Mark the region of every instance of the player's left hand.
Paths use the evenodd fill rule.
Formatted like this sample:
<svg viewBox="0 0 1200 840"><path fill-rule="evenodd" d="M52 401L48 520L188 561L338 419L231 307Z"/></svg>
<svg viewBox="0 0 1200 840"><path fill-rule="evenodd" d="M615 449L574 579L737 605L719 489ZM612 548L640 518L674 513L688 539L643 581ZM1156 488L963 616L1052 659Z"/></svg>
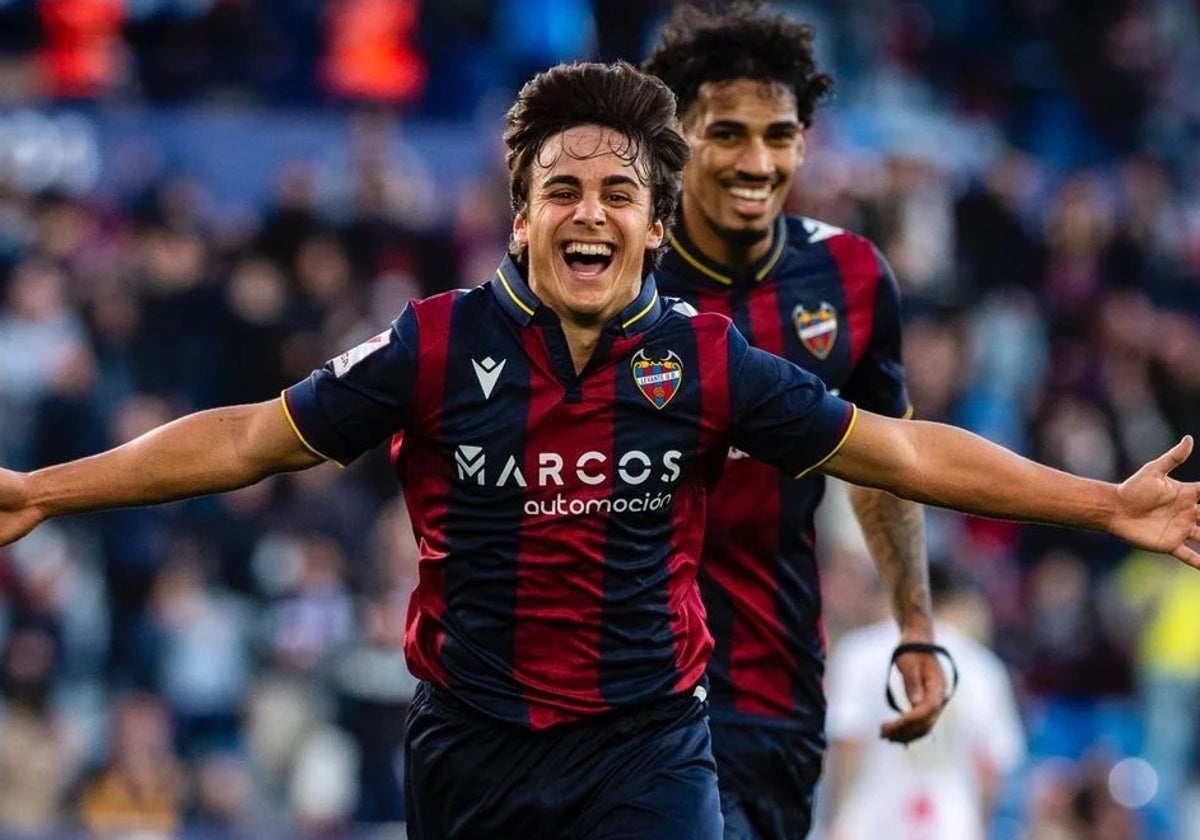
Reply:
<svg viewBox="0 0 1200 840"><path fill-rule="evenodd" d="M1190 434L1161 456L1145 464L1133 475L1119 485L1117 492L1119 507L1110 524L1110 532L1139 548L1169 554L1190 566L1200 568L1200 553L1188 543L1200 543L1200 483L1181 482L1169 477L1169 473L1188 459L1193 451L1193 440Z"/></svg>
<svg viewBox="0 0 1200 840"><path fill-rule="evenodd" d="M897 743L907 744L929 733L939 718L948 697L947 678L936 652L906 651L895 656L893 663L902 676L909 706L899 717L883 723L880 728L880 737Z"/></svg>

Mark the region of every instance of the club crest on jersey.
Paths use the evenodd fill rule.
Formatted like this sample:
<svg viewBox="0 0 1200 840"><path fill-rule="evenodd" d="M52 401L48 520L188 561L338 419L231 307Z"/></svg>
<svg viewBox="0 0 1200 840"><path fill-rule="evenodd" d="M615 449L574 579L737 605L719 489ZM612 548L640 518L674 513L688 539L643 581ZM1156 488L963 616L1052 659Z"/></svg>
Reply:
<svg viewBox="0 0 1200 840"><path fill-rule="evenodd" d="M668 351L665 358L648 358L643 348L633 358L631 368L635 382L643 396L658 409L662 409L676 394L682 379L683 371L682 362L673 351Z"/></svg>
<svg viewBox="0 0 1200 840"><path fill-rule="evenodd" d="M824 360L832 350L837 338L838 324L837 312L831 305L823 301L815 312L807 310L803 305L798 305L793 309L792 317L799 338L805 348L819 360Z"/></svg>

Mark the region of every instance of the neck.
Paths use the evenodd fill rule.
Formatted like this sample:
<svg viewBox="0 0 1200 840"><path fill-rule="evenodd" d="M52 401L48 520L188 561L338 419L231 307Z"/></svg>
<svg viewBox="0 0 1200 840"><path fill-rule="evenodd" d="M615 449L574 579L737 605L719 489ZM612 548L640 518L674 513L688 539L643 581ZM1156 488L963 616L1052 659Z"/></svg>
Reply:
<svg viewBox="0 0 1200 840"><path fill-rule="evenodd" d="M775 228L774 218L765 235L755 239L743 238L736 232L728 232L718 229L698 206L689 208L685 193L682 214L683 228L692 245L705 257L727 268L730 274L737 275L745 273L765 257L772 247Z"/></svg>
<svg viewBox="0 0 1200 840"><path fill-rule="evenodd" d="M560 319L562 328L571 356L574 368L577 374L581 372L591 358L599 341L603 326L582 325L570 320Z"/></svg>

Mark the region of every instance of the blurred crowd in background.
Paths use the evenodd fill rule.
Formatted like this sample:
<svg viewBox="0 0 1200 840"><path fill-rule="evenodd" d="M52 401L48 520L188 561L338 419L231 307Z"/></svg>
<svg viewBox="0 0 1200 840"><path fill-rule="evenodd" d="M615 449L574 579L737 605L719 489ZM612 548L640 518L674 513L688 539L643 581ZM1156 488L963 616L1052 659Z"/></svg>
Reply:
<svg viewBox="0 0 1200 840"><path fill-rule="evenodd" d="M502 111L526 76L561 59L641 59L670 3L640 0L0 0L0 464L24 470L98 452L195 408L265 399L390 322L409 298L488 280L504 249L511 223L499 140ZM774 5L816 25L819 59L839 79L835 97L818 115L790 209L870 236L889 258L905 294L907 373L917 416L961 425L1051 465L1113 481L1200 427L1200 16L1197 0L813 0ZM0 555L0 836L68 832L216 836L374 835L403 820L400 754L404 710L413 688L400 648L416 549L382 450L341 471L330 465L219 497L48 523ZM1200 699L1200 574L1097 535L928 513L931 560L971 577L980 594L973 630L1011 669L1028 755L997 799L993 837L1029 840L1162 840L1195 836L1197 704ZM843 511L824 517L822 560L828 641L879 618L876 575ZM325 128L299 146L273 147L295 125ZM1200 479L1195 455L1179 474Z"/></svg>

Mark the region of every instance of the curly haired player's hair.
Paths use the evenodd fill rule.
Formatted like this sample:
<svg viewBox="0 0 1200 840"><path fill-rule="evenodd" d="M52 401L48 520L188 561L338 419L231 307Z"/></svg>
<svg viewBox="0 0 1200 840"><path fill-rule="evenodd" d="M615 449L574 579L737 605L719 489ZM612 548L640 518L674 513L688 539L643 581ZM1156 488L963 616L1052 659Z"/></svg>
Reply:
<svg viewBox="0 0 1200 840"><path fill-rule="evenodd" d="M795 95L799 120L806 127L811 124L815 109L833 89L833 77L818 70L813 53L813 27L764 10L764 3L754 0L740 0L727 8L709 11L697 5L679 5L662 31L661 39L643 64L642 69L663 80L676 95L680 116L686 118L704 83L746 79L779 83L791 89Z"/></svg>

